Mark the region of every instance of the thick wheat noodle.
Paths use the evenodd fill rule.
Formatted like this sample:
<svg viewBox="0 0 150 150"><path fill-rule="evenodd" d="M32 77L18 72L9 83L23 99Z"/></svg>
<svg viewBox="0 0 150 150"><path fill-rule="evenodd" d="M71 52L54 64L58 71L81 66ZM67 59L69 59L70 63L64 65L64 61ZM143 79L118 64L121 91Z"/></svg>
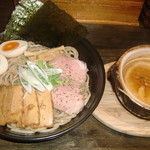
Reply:
<svg viewBox="0 0 150 150"><path fill-rule="evenodd" d="M78 54L77 50L75 48L68 46L66 48L65 46L65 51L67 56L72 56L70 57L78 58L79 55Z"/></svg>
<svg viewBox="0 0 150 150"><path fill-rule="evenodd" d="M25 64L25 62L19 55L19 57L8 59L9 68L8 68L7 72L6 72L2 75L0 77L0 86L5 85L5 86L12 85L16 82L18 82L19 77L18 74L18 64L23 64L21 65Z"/></svg>
<svg viewBox="0 0 150 150"><path fill-rule="evenodd" d="M61 47L54 49L50 49L46 47L40 45L36 45L33 43L29 43L29 47L25 54L25 56L26 56L30 57L28 58L35 57L36 54L38 56L43 55L49 55L49 56L57 54L58 56L61 55L65 55L71 57L77 58L78 60L78 53L76 49L70 46L66 47L61 46ZM58 128L61 125L65 124L75 117L75 115L72 115L72 116L58 110L54 109L54 125L52 128L48 129L45 127L46 128L31 129L33 128L20 129L16 127L16 124L10 124L6 125L11 129L12 132L16 132L20 134L31 134L37 132L52 132ZM21 56L17 56L19 57L9 59L8 61L9 65L9 68L7 72L0 76L0 86L6 85L12 85L17 82L19 82L18 69L18 64L20 65L24 65L25 63ZM83 89L83 91L85 99L85 105L89 99L90 95L89 87L89 77L87 74L87 80Z"/></svg>

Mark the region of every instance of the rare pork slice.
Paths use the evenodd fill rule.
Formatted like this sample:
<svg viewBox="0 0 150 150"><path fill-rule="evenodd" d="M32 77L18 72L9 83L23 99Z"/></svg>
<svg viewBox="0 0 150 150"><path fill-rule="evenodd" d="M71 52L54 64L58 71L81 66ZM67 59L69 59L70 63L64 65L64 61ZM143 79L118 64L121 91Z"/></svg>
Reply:
<svg viewBox="0 0 150 150"><path fill-rule="evenodd" d="M80 89L77 88L72 86L73 85L63 85L65 86L60 86L55 90L52 92L52 97L54 108L55 108L61 111L65 112L70 115L75 115L79 113L82 109L84 105L84 98L82 94L81 93Z"/></svg>
<svg viewBox="0 0 150 150"><path fill-rule="evenodd" d="M37 98L39 110L39 122L40 122L38 126L39 127L52 127L53 125L53 110L52 106L51 93L50 91L40 92L41 91L36 91Z"/></svg>
<svg viewBox="0 0 150 150"><path fill-rule="evenodd" d="M69 57L62 56L58 57L51 62L52 63L53 63L56 68L61 68L63 71L61 75L62 78L68 78L68 77L70 78L77 83L80 83L81 84L85 82L86 80L86 75L88 70L86 64L83 62L77 59L70 57Z"/></svg>
<svg viewBox="0 0 150 150"><path fill-rule="evenodd" d="M36 92L35 89L32 89L32 93L31 94L27 94L23 100L22 99L23 103L23 111L22 118L21 127L30 127L34 128L35 125L36 127L39 123L39 115L38 108L38 104L36 96Z"/></svg>
<svg viewBox="0 0 150 150"><path fill-rule="evenodd" d="M2 95L3 101L1 107L2 109L1 110L3 115L2 119L3 117L5 124L8 123L18 123L20 121L22 114L22 100L21 98L23 94L22 87L20 86L6 86L8 87L3 86L1 90L2 90L3 96Z"/></svg>

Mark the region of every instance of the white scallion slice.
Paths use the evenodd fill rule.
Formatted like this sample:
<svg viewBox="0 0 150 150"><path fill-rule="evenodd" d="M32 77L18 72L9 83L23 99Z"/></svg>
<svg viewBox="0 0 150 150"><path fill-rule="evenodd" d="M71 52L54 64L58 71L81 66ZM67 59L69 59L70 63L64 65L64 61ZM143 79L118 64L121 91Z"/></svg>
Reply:
<svg viewBox="0 0 150 150"><path fill-rule="evenodd" d="M37 78L36 80L36 78L31 71L28 70L22 67L19 67L19 74L21 78L22 78L30 84L30 85L38 90L43 92L44 90L45 92L45 88ZM27 88L29 87L25 87L25 89Z"/></svg>
<svg viewBox="0 0 150 150"><path fill-rule="evenodd" d="M48 75L53 75L62 73L62 69L57 68L59 69L55 68L51 68L47 69L44 69L44 70L47 74Z"/></svg>
<svg viewBox="0 0 150 150"><path fill-rule="evenodd" d="M27 92L31 94L32 92L32 88L31 86L27 81L25 85L24 81L25 81L22 75L22 68L19 67L19 75L20 81L22 85Z"/></svg>
<svg viewBox="0 0 150 150"><path fill-rule="evenodd" d="M43 85L43 87L44 85L46 89L49 90L49 91L53 89L53 85L49 82L47 74L42 70L34 63L30 61L27 61L27 64L35 76Z"/></svg>

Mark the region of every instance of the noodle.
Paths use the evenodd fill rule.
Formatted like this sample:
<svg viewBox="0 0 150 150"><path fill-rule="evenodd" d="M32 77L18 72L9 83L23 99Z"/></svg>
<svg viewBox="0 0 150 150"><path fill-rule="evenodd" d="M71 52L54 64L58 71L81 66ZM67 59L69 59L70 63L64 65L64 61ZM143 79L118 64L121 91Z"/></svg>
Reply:
<svg viewBox="0 0 150 150"><path fill-rule="evenodd" d="M40 59L45 61L49 61L59 56L64 56L73 57L78 59L78 53L76 49L72 47L68 46L67 47L61 46L57 48L50 49L46 47L39 45L35 45L34 43L30 42L29 41L29 46L27 51L23 55L13 58L8 59L9 67L7 71L2 75L0 75L0 86L4 86L13 85L18 82L19 82L18 68L18 64L21 65L25 65L26 63L24 59L21 58L24 56L28 57L29 60L35 61ZM54 109L54 125L53 127L49 129L45 127L35 129L29 128L21 129L16 127L16 124L8 124L7 127L11 129L12 132L16 132L20 134L32 134L36 132L52 132L58 128L60 126L65 124L77 115L69 115L64 112ZM85 104L87 103L90 97L89 84L89 77L87 74L87 79L85 85L83 85L82 90L82 92L85 98Z"/></svg>

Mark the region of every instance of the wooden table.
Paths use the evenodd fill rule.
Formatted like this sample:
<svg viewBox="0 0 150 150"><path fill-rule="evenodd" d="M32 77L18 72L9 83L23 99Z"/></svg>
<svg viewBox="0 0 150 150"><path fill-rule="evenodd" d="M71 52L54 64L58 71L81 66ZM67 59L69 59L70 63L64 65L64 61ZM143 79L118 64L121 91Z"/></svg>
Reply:
<svg viewBox="0 0 150 150"><path fill-rule="evenodd" d="M105 126L94 118L93 116L90 116L84 123L75 129L68 133L54 140L38 143L16 143L0 139L0 149L3 150L9 149L16 150L55 150L141 150L139 149L150 150L150 138L144 138L131 136L120 133L109 128ZM89 34L87 38L94 46L97 50L102 58L103 62L106 63L114 61L124 52L130 47L142 44L150 44L150 30L142 27L124 26L107 25L93 24L84 24L87 28L89 30Z"/></svg>

